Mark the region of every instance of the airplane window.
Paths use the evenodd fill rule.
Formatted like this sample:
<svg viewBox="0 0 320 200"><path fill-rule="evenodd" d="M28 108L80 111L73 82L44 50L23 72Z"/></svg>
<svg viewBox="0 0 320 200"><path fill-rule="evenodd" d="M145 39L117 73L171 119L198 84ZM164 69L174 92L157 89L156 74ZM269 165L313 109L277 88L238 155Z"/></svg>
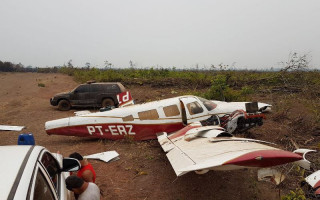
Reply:
<svg viewBox="0 0 320 200"><path fill-rule="evenodd" d="M180 112L177 105L172 105L164 107L163 108L166 118L167 117L180 115Z"/></svg>
<svg viewBox="0 0 320 200"><path fill-rule="evenodd" d="M204 105L208 110L209 111L210 111L216 108L217 106L217 104L213 103L213 102L206 99L202 98L199 97L199 99Z"/></svg>
<svg viewBox="0 0 320 200"><path fill-rule="evenodd" d="M124 122L127 121L134 121L134 119L132 115L128 115L130 116L123 117L122 119Z"/></svg>
<svg viewBox="0 0 320 200"><path fill-rule="evenodd" d="M195 101L195 102L188 103L187 106L188 110L191 115L198 114L203 112L203 109L198 102Z"/></svg>
<svg viewBox="0 0 320 200"><path fill-rule="evenodd" d="M154 110L150 110L141 112L138 113L140 120L154 120L159 118L159 117L158 113L156 109L152 109Z"/></svg>

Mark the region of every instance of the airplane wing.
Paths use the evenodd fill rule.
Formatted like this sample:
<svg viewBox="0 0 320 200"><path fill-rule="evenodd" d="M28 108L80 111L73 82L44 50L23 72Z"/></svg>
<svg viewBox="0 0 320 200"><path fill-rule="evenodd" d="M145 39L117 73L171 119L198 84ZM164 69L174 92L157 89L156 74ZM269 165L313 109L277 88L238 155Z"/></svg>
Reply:
<svg viewBox="0 0 320 200"><path fill-rule="evenodd" d="M166 133L158 134L158 140L164 151L167 152L167 156L177 176L183 175L191 171L195 171L199 173L204 173L210 170L230 170L246 168L259 168L275 166L303 159L301 155L286 151L263 144L264 141L233 137L225 133L224 131L213 126L203 127L191 127L185 127L185 134L178 136L174 134L168 136ZM191 129L200 129L200 131L194 131Z"/></svg>

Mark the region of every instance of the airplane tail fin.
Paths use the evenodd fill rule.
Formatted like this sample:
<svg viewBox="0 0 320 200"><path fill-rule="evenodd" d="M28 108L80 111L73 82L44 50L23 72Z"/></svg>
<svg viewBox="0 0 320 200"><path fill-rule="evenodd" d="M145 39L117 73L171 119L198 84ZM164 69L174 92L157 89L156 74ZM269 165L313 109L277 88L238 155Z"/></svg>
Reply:
<svg viewBox="0 0 320 200"><path fill-rule="evenodd" d="M123 107L131 105L135 104L134 103L133 99L130 92L129 91L125 91L125 92L120 93L117 95L117 99L119 104L118 107Z"/></svg>

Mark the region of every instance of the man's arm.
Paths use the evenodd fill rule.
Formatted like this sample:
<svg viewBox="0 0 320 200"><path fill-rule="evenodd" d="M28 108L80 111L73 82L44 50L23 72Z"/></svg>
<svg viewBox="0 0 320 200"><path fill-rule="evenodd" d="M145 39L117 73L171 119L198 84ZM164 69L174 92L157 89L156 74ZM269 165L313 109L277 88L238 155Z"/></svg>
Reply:
<svg viewBox="0 0 320 200"><path fill-rule="evenodd" d="M85 170L82 174L82 179L87 182L93 182L93 173L89 170Z"/></svg>

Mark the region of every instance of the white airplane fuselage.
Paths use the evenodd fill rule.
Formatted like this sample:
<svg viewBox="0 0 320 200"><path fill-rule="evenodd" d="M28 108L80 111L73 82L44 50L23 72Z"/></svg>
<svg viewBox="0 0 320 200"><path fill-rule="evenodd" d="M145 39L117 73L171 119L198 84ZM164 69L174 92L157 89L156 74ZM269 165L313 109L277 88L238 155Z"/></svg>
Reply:
<svg viewBox="0 0 320 200"><path fill-rule="evenodd" d="M226 103L228 104L211 101L194 96L181 96L179 97L171 98L152 102L114 109L109 111L93 113L54 120L46 122L45 127L47 134L87 137L101 138L115 140L130 136L137 140L141 140L156 139L156 134L160 132L165 132L170 133L181 129L187 125L194 122L208 119L211 116L215 114L220 115L231 113L238 107L238 109L245 109L244 102ZM259 108L268 105L259 103Z"/></svg>

